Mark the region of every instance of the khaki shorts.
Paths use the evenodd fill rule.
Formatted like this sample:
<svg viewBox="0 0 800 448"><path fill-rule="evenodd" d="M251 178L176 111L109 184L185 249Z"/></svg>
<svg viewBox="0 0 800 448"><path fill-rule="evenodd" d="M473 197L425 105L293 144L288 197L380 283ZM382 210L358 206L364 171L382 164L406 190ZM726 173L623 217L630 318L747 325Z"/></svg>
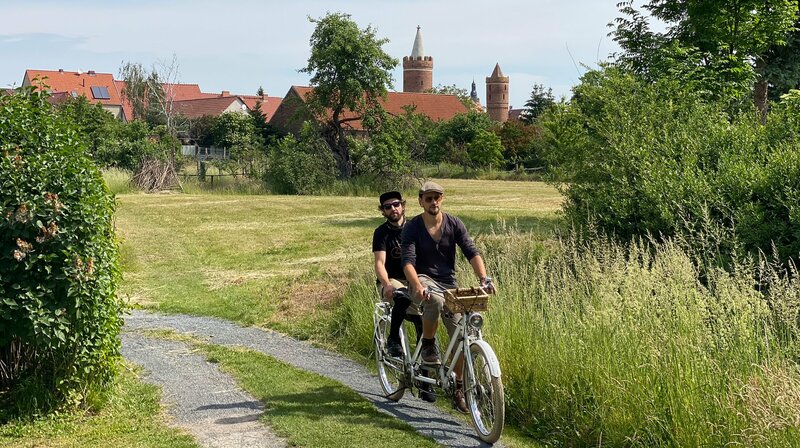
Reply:
<svg viewBox="0 0 800 448"><path fill-rule="evenodd" d="M451 338L456 328L457 323L461 320L463 314L457 313L452 313L446 305L442 293L432 292L430 300L422 302L415 301L423 311L422 315L424 320L435 321L441 318ZM431 289L442 287L432 279L425 275L420 275L419 279L423 287L432 287Z"/></svg>
<svg viewBox="0 0 800 448"><path fill-rule="evenodd" d="M420 308L416 302L413 302L406 311L406 315L422 315ZM408 282L390 278L389 280L391 285L396 289L407 287L407 283ZM383 288L380 284L378 287L380 296L383 300L388 302L394 305L392 298L388 300L384 298L383 293Z"/></svg>

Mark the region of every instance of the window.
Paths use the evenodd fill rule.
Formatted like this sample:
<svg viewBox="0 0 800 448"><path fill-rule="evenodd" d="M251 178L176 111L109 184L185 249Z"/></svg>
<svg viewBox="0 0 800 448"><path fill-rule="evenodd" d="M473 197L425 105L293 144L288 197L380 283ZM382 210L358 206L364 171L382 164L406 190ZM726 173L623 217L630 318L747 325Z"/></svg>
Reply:
<svg viewBox="0 0 800 448"><path fill-rule="evenodd" d="M110 96L107 87L103 86L91 86L91 90L93 98L96 99L110 99Z"/></svg>

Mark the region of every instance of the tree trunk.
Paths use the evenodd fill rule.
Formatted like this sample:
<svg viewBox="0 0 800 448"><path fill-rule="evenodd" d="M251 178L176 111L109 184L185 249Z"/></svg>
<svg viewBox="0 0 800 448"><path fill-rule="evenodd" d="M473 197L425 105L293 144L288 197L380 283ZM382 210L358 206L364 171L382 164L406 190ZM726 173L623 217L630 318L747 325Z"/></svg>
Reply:
<svg viewBox="0 0 800 448"><path fill-rule="evenodd" d="M760 116L761 123L765 125L769 106L768 103L768 81L765 77L764 70L765 72L766 64L762 58L758 58L755 65L756 71L759 76L754 86L754 104L758 111Z"/></svg>
<svg viewBox="0 0 800 448"><path fill-rule="evenodd" d="M341 123L338 119L338 112L334 112L331 122L331 128L326 134L326 140L332 151L338 167L340 179L346 180L351 178L352 174L352 163L349 151L349 147L344 130Z"/></svg>

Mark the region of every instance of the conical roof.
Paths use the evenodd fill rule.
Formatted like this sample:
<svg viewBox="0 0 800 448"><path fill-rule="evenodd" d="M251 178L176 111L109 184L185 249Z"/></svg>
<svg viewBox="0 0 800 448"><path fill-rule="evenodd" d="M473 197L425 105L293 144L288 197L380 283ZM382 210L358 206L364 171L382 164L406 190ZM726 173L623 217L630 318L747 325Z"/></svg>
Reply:
<svg viewBox="0 0 800 448"><path fill-rule="evenodd" d="M422 37L420 28L418 25L416 35L413 46L411 57L424 57L424 49Z"/></svg>
<svg viewBox="0 0 800 448"><path fill-rule="evenodd" d="M494 78L505 77L499 65L499 63L496 63L496 65L493 72L492 71L491 77Z"/></svg>

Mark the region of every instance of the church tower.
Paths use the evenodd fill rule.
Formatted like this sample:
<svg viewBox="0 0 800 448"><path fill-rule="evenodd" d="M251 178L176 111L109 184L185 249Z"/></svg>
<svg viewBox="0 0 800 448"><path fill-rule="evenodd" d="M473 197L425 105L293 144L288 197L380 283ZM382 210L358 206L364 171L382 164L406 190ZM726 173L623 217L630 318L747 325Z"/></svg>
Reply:
<svg viewBox="0 0 800 448"><path fill-rule="evenodd" d="M424 55L424 48L420 28L418 25L416 35L411 55L403 57L403 92L422 92L432 89L433 85L433 61L432 57Z"/></svg>
<svg viewBox="0 0 800 448"><path fill-rule="evenodd" d="M508 120L509 108L509 77L503 75L498 62L490 76L486 78L486 105L489 116L493 121L504 122Z"/></svg>

